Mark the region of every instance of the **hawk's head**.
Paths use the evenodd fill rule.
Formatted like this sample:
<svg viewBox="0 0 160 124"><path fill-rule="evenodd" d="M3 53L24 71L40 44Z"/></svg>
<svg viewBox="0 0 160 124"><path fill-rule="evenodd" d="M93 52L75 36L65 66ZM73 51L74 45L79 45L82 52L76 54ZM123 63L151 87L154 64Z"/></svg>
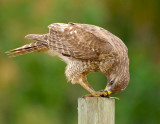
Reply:
<svg viewBox="0 0 160 124"><path fill-rule="evenodd" d="M129 72L128 74L121 76L111 75L111 77L110 77L106 87L105 90L106 91L107 91L109 95L112 94L116 94L122 92L127 86L129 82Z"/></svg>

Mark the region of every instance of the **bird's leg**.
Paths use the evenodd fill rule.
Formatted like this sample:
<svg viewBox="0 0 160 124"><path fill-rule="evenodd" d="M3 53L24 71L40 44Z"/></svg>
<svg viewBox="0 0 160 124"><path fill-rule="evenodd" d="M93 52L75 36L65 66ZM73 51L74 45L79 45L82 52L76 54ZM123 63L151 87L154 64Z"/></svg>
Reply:
<svg viewBox="0 0 160 124"><path fill-rule="evenodd" d="M84 88L92 94L89 94L82 97L104 97L108 96L108 93L103 91L95 91L90 85L86 79L86 76L82 75L82 77L80 79L79 84Z"/></svg>
<svg viewBox="0 0 160 124"><path fill-rule="evenodd" d="M81 76L81 77L79 81L79 84L89 92L92 94L95 94L96 92L91 86L86 79L86 76L82 75Z"/></svg>

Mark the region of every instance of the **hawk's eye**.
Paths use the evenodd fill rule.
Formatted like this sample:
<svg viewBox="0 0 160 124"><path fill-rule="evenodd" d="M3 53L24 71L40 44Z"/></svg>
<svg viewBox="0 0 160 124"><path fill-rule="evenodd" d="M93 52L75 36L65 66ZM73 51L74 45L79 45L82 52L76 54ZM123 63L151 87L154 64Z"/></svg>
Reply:
<svg viewBox="0 0 160 124"><path fill-rule="evenodd" d="M111 80L109 84L109 85L113 85L114 81L115 80Z"/></svg>

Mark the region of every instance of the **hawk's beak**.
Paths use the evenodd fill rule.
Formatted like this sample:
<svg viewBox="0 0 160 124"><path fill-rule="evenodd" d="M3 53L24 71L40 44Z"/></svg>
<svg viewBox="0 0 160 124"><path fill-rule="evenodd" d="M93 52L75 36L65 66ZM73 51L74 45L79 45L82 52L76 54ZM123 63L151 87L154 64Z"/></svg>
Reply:
<svg viewBox="0 0 160 124"><path fill-rule="evenodd" d="M107 90L105 90L103 91L108 93L108 95L112 94L112 92Z"/></svg>
<svg viewBox="0 0 160 124"><path fill-rule="evenodd" d="M107 91L109 96L111 94L113 93L111 91Z"/></svg>
<svg viewBox="0 0 160 124"><path fill-rule="evenodd" d="M108 82L107 85L105 89L104 90L105 93L106 91L108 95L112 94L111 90L110 92L108 88L109 84Z"/></svg>

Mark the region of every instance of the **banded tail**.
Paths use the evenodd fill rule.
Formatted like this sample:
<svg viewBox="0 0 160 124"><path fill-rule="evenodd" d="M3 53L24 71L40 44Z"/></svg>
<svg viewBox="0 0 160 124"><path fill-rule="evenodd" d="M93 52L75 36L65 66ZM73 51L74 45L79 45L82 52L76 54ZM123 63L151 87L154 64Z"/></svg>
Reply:
<svg viewBox="0 0 160 124"><path fill-rule="evenodd" d="M18 48L5 52L11 57L14 57L22 55L33 52L39 52L44 51L48 49L48 40L47 42L48 38L48 34L40 35L32 34L28 34L30 35L26 35L25 38L34 40L36 41L29 44L27 44Z"/></svg>

